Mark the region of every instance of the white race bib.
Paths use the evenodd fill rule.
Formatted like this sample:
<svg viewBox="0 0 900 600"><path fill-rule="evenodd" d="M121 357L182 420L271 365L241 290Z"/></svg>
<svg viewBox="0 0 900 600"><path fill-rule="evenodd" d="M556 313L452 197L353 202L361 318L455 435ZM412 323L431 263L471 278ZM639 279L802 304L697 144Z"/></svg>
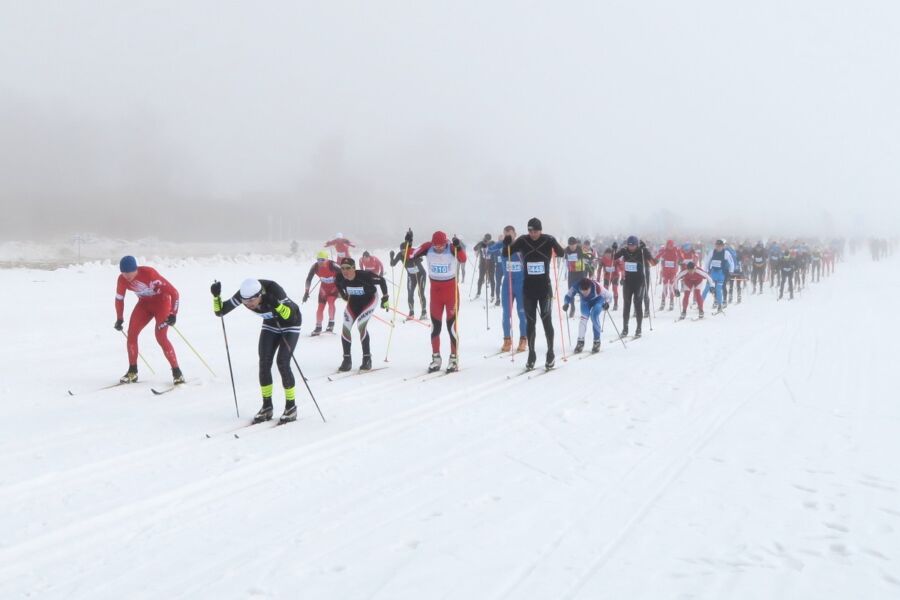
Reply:
<svg viewBox="0 0 900 600"><path fill-rule="evenodd" d="M413 274L419 273L418 272L418 267L407 267L407 269L408 273Z"/></svg>
<svg viewBox="0 0 900 600"><path fill-rule="evenodd" d="M664 267L667 268L674 268L676 265L674 261L664 261Z"/></svg>
<svg viewBox="0 0 900 600"><path fill-rule="evenodd" d="M604 270L609 273L611 273L615 271L615 267L613 266L606 266L608 267L604 267Z"/></svg>
<svg viewBox="0 0 900 600"><path fill-rule="evenodd" d="M764 262L764 258L760 257L755 257L754 260L755 263L760 264Z"/></svg>
<svg viewBox="0 0 900 600"><path fill-rule="evenodd" d="M445 275L449 273L449 264L435 264L433 263L430 265L431 269L431 273L434 275Z"/></svg>
<svg viewBox="0 0 900 600"><path fill-rule="evenodd" d="M330 284L334 283L335 279L334 277L324 277L320 278L321 283L326 284Z"/></svg>
<svg viewBox="0 0 900 600"><path fill-rule="evenodd" d="M541 275L545 274L545 264L542 262L527 262L527 275Z"/></svg>
<svg viewBox="0 0 900 600"><path fill-rule="evenodd" d="M517 273L522 271L522 263L519 261L510 261L508 264L508 272L513 272Z"/></svg>
<svg viewBox="0 0 900 600"><path fill-rule="evenodd" d="M364 295L364 287L347 287L346 289L348 296L360 296Z"/></svg>
<svg viewBox="0 0 900 600"><path fill-rule="evenodd" d="M717 259L714 259L710 261L710 268L713 269L721 268L721 260Z"/></svg>
<svg viewBox="0 0 900 600"><path fill-rule="evenodd" d="M569 254L567 257L568 261L571 262L576 262L578 259L578 255L576 254Z"/></svg>
<svg viewBox="0 0 900 600"><path fill-rule="evenodd" d="M624 268L626 272L638 272L638 263L634 262L625 262L624 264Z"/></svg>

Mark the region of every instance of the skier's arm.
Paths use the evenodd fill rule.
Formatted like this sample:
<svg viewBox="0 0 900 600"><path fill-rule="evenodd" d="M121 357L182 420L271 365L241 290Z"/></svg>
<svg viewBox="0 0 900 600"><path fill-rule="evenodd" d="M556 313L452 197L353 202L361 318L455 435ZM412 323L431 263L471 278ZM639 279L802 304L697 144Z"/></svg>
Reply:
<svg viewBox="0 0 900 600"><path fill-rule="evenodd" d="M124 310L124 297L126 290L126 281L123 275L119 275L117 281L117 286L115 298L115 307L117 320L123 320Z"/></svg>
<svg viewBox="0 0 900 600"><path fill-rule="evenodd" d="M270 282L266 291L268 293L275 299L276 303L273 309L273 313L285 321L289 320L293 312L293 310L291 306L292 302L282 287L278 284L274 282Z"/></svg>
<svg viewBox="0 0 900 600"><path fill-rule="evenodd" d="M551 244L551 249L555 252L557 257L565 257L565 250L558 242L555 237L549 235Z"/></svg>
<svg viewBox="0 0 900 600"><path fill-rule="evenodd" d="M645 263L649 263L650 266L656 266L659 261L651 255L649 250L646 246L642 248Z"/></svg>
<svg viewBox="0 0 900 600"><path fill-rule="evenodd" d="M305 283L305 290L308 292L310 289L313 278L316 272L317 264L318 263L314 263L310 268Z"/></svg>
<svg viewBox="0 0 900 600"><path fill-rule="evenodd" d="M154 277L158 279L161 283L161 294L169 296L171 300L171 314L177 314L178 312L180 301L180 297L178 291L170 282L160 275L154 269L153 273Z"/></svg>
<svg viewBox="0 0 900 600"><path fill-rule="evenodd" d="M231 298L224 302L222 300L220 296L214 294L213 305L215 315L219 317L223 317L239 305L241 304L240 292L238 290Z"/></svg>

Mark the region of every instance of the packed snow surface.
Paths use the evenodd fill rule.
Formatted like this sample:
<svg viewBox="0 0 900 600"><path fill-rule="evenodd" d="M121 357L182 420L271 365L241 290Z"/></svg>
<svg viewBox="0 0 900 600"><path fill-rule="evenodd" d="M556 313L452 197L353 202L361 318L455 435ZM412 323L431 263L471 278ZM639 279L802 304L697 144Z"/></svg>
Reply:
<svg viewBox="0 0 900 600"><path fill-rule="evenodd" d="M169 332L189 384L159 397L149 389L167 387L170 371L148 327L141 336L141 351L157 373L140 363L141 383L100 391L126 371L125 339L113 329L116 267L108 262L48 270L0 270L0 365L0 598L192 598L422 599L899 598L900 588L900 401L896 392L898 321L889 303L900 295L900 272L894 262L871 263L858 256L838 265L837 274L805 289L794 301L777 302L770 290L703 321L674 322L678 311L657 313L642 339L623 348L606 320L603 349L598 356L564 361L558 344L558 370L540 375L544 345L540 330L538 376L519 375L525 358L493 355L500 345L500 309L481 303L469 300L470 279L462 287L460 373L424 378L430 355L428 327L397 318L387 363L388 325L373 319L370 328L376 372L328 382L341 359L339 335L311 338L315 305L303 305L304 331L296 355L328 421L323 424L303 385L298 386L299 421L280 428L264 425L231 433L259 408L256 353L259 318L240 307L225 319L241 417L236 419L220 320L213 316L208 286L216 278L230 295L246 276L276 279L299 302L309 262L249 256L237 262L214 257L152 262L182 293L178 328L217 373L212 376L176 332ZM284 400L275 371L276 417ZM354 338L354 367L360 364L360 346Z"/></svg>

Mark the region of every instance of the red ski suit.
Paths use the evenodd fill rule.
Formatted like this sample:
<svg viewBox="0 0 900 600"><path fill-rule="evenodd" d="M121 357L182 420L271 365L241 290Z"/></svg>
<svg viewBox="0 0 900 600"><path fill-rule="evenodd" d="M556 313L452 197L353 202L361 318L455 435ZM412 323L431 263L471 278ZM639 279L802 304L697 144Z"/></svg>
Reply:
<svg viewBox="0 0 900 600"><path fill-rule="evenodd" d="M177 315L179 304L179 294L175 288L153 268L140 265L137 269L137 274L130 283L122 273L118 276L115 303L117 319L123 321L125 291L131 289L139 298L130 316L127 334L127 348L129 365L136 365L138 357L138 336L151 319L156 319L155 337L172 368L179 367L175 351L167 337L168 326L166 322L168 315Z"/></svg>

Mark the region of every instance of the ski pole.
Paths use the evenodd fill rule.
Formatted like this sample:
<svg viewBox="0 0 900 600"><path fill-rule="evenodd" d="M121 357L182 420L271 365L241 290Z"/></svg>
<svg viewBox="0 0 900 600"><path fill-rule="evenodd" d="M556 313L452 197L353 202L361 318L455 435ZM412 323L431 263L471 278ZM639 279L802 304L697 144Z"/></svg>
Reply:
<svg viewBox="0 0 900 600"><path fill-rule="evenodd" d="M609 316L609 321L613 326L618 338L625 348L627 351L627 346L625 343L624 339L622 338L617 326L616 326L614 318L610 317ZM604 312L608 314L608 309Z"/></svg>
<svg viewBox="0 0 900 600"><path fill-rule="evenodd" d="M556 301L558 310L558 314L560 322L560 338L562 338L563 324L562 311L560 301L558 272L557 277ZM554 271L558 271L555 250L551 248L551 260L553 264ZM566 344L562 342L563 357L563 361L567 361Z"/></svg>
<svg viewBox="0 0 900 600"><path fill-rule="evenodd" d="M408 240L404 247L403 268L398 279L394 304L394 310L391 321L391 328L389 334L384 362L389 362L388 358L393 336L394 327L399 299L400 288L406 268L407 260L409 255L410 243ZM409 235L412 236L411 229L409 229Z"/></svg>
<svg viewBox="0 0 900 600"><path fill-rule="evenodd" d="M298 363L293 351L287 343L281 331L282 328L276 317L275 321L280 331L279 336L284 346L288 351L304 383L306 388L324 423L326 423L326 420L309 385L308 381Z"/></svg>
<svg viewBox="0 0 900 600"><path fill-rule="evenodd" d="M233 393L237 417L240 418L238 404L236 396L236 390L234 381L232 365L230 357L230 352L224 320L224 317L220 317L221 320L228 364Z"/></svg>
<svg viewBox="0 0 900 600"><path fill-rule="evenodd" d="M456 341L457 368L459 368L459 302L459 287L458 282L459 266L458 253L455 244L453 247L453 253L457 271L454 275L454 326L453 324L454 333L451 337L455 337ZM457 234L452 234L455 239ZM451 353L452 351L452 339L451 341Z"/></svg>
<svg viewBox="0 0 900 600"><path fill-rule="evenodd" d="M141 359L153 375L155 372L148 362L139 351L138 354ZM128 341L128 336L124 331L120 329L119 331L123 334L123 335Z"/></svg>
<svg viewBox="0 0 900 600"><path fill-rule="evenodd" d="M376 314L371 315L377 320L384 323L388 326L392 328L394 327L394 324L390 321L387 320L380 317Z"/></svg>
<svg viewBox="0 0 900 600"><path fill-rule="evenodd" d="M210 372L214 377L218 377L215 373L199 353L190 343L180 331L178 328L173 325L171 326L182 339L194 353L198 358Z"/></svg>
<svg viewBox="0 0 900 600"><path fill-rule="evenodd" d="M489 320L488 291L488 283L486 280L485 287L485 308L486 326L486 330L490 330ZM486 277L490 277L489 271Z"/></svg>
<svg viewBox="0 0 900 600"><path fill-rule="evenodd" d="M311 294L319 284L321 280L317 280L306 294ZM302 302L304 303L307 301L305 300Z"/></svg>

